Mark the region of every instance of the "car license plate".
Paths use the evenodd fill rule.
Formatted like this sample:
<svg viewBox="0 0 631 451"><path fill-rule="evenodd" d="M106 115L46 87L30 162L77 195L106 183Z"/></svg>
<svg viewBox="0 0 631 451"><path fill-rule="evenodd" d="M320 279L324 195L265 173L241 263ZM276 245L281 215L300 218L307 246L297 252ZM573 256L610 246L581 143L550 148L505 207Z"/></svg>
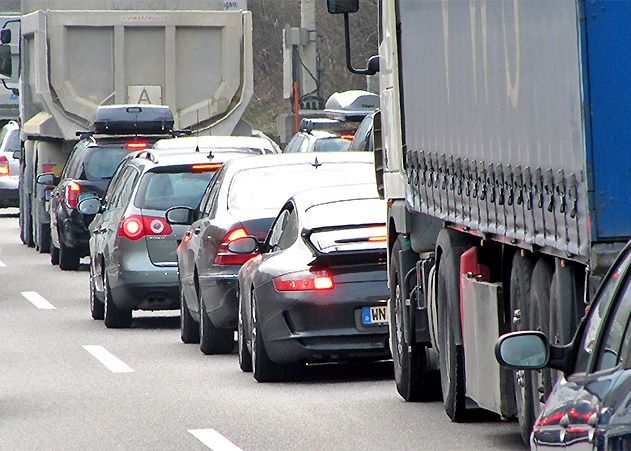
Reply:
<svg viewBox="0 0 631 451"><path fill-rule="evenodd" d="M387 306L374 306L370 307L362 307L362 323L365 325L383 325L388 324L387 310Z"/></svg>

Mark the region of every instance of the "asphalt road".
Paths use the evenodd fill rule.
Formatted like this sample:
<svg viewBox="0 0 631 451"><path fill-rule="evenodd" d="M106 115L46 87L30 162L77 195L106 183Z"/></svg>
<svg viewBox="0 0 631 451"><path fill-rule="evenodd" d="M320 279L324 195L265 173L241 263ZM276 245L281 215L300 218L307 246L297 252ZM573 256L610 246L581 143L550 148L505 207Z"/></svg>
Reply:
<svg viewBox="0 0 631 451"><path fill-rule="evenodd" d="M19 243L16 210L0 210L0 450L178 450L182 449L249 450L400 450L439 450L523 449L515 422L503 422L494 418L463 424L453 424L448 419L440 402L410 404L400 400L394 388L391 363L348 365L325 365L309 368L300 382L260 385L238 368L237 355L203 357L196 345L183 345L179 338L179 319L176 312L135 314L133 327L127 330L107 330L101 321L92 321L88 310L88 271L63 272L49 263L49 255L41 255Z"/></svg>

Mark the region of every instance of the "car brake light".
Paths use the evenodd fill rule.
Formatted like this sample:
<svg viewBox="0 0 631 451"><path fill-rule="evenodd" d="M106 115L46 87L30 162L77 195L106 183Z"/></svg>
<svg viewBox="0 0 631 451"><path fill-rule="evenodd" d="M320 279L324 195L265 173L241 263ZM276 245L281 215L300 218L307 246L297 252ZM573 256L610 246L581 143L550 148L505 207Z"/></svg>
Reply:
<svg viewBox="0 0 631 451"><path fill-rule="evenodd" d="M78 202L79 197L81 193L81 186L72 180L65 188L65 201L68 208L77 208Z"/></svg>
<svg viewBox="0 0 631 451"><path fill-rule="evenodd" d="M123 219L120 226L118 235L131 240L136 240L148 235L170 235L172 232L172 228L164 218L158 217L152 217L140 215L129 215Z"/></svg>
<svg viewBox="0 0 631 451"><path fill-rule="evenodd" d="M214 265L242 265L252 258L258 255L257 253L245 254L237 254L233 253L228 250L228 244L232 241L249 235L248 231L243 227L239 227L228 232L223 239L219 247L214 261Z"/></svg>
<svg viewBox="0 0 631 451"><path fill-rule="evenodd" d="M9 163L7 157L3 155L0 155L0 176L8 175L10 174Z"/></svg>
<svg viewBox="0 0 631 451"><path fill-rule="evenodd" d="M355 133L343 133L339 135L342 138L347 140L351 140L352 141L355 135L353 134Z"/></svg>
<svg viewBox="0 0 631 451"><path fill-rule="evenodd" d="M325 270L320 270L318 271L300 271L286 274L273 278L274 287L278 291L299 291L322 290L329 290L334 288L335 284L329 272Z"/></svg>
<svg viewBox="0 0 631 451"><path fill-rule="evenodd" d="M213 172L218 170L224 165L221 163L207 163L203 164L196 164L191 166L191 171L194 173L209 172Z"/></svg>
<svg viewBox="0 0 631 451"><path fill-rule="evenodd" d="M128 142L125 144L125 148L129 150L134 150L134 151L147 149L145 148L149 147L147 142L137 141L131 141L133 142Z"/></svg>

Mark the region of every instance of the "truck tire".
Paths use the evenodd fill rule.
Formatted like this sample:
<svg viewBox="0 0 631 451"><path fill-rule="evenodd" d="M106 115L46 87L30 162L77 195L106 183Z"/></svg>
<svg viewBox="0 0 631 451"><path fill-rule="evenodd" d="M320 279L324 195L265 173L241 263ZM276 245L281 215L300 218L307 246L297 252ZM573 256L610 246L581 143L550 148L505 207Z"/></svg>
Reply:
<svg viewBox="0 0 631 451"><path fill-rule="evenodd" d="M105 294L104 305L104 323L107 328L126 328L130 327L132 320L132 311L130 310L119 309L116 305L113 299L111 290L106 272L104 272L104 290Z"/></svg>
<svg viewBox="0 0 631 451"><path fill-rule="evenodd" d="M200 305L199 338L201 352L206 355L217 354L228 354L232 352L234 348L234 331L231 329L220 329L214 326L209 318L200 291L199 296Z"/></svg>
<svg viewBox="0 0 631 451"><path fill-rule="evenodd" d="M37 237L36 248L39 253L49 253L51 244L50 229L50 225L38 222L37 223Z"/></svg>
<svg viewBox="0 0 631 451"><path fill-rule="evenodd" d="M529 304L532 273L535 265L535 260L528 254L522 255L518 250L513 257L511 269L509 293L512 322L511 323L511 331L527 330L529 326ZM529 444L530 434L534 425L535 417L531 390L532 382L532 376L530 371L519 370L514 372L514 388L518 421L522 438L525 444Z"/></svg>
<svg viewBox="0 0 631 451"><path fill-rule="evenodd" d="M180 323L181 341L186 344L190 344L199 343L200 339L199 331L200 331L199 325L193 318L186 304L184 292L180 283Z"/></svg>
<svg viewBox="0 0 631 451"><path fill-rule="evenodd" d="M533 270L532 274L530 291L529 320L529 329L541 331L549 337L550 332L549 328L550 322L550 296L554 267L551 262L544 258L539 258ZM547 398L552 389L552 377L550 369L546 368L538 371L531 371L531 380L530 389L533 408L533 417L537 418L541 412Z"/></svg>
<svg viewBox="0 0 631 451"><path fill-rule="evenodd" d="M59 252L59 265L60 269L65 270L78 270L80 265L80 258L78 253L73 249L66 246L60 238L59 245L60 245Z"/></svg>
<svg viewBox="0 0 631 451"><path fill-rule="evenodd" d="M444 228L439 234L437 240L436 251L438 268L437 273L437 285L439 358L440 376L444 408L450 419L455 422L460 422L466 420L466 395L464 347L459 338L461 334L460 301L460 257L471 245L470 239L456 232Z"/></svg>
<svg viewBox="0 0 631 451"><path fill-rule="evenodd" d="M21 188L19 194L20 198L20 212L19 217L20 221L20 237L22 242L29 247L34 247L32 228L32 223L30 209L30 196L24 192Z"/></svg>
<svg viewBox="0 0 631 451"><path fill-rule="evenodd" d="M404 400L411 402L431 399L434 390L431 386L427 369L426 352L425 346L417 343L406 343L405 338L403 315L406 314L405 301L401 296L402 292L400 283L402 277L397 256L401 248L401 242L397 239L393 247L390 262L389 274L390 288L390 298L388 304L391 319L389 323L390 346L394 365L395 380L397 391Z"/></svg>

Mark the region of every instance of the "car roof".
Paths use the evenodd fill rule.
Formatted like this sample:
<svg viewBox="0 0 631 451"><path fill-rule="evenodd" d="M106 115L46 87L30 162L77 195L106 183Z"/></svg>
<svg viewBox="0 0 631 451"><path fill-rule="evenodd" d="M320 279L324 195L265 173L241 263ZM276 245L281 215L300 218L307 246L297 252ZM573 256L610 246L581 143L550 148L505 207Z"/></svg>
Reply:
<svg viewBox="0 0 631 451"><path fill-rule="evenodd" d="M364 184L339 185L310 189L295 194L291 199L300 210L305 210L313 206L346 201L364 199L379 199L376 183L362 183Z"/></svg>
<svg viewBox="0 0 631 451"><path fill-rule="evenodd" d="M203 152L185 152L161 154L150 151L140 151L128 158L137 164L145 164L148 169L155 167L175 166L191 164L214 163L224 163L235 158L250 156L251 154L240 152L224 152L216 153L210 159L208 154Z"/></svg>
<svg viewBox="0 0 631 451"><path fill-rule="evenodd" d="M370 163L374 164L374 158L372 153L366 152L302 152L298 153L288 153L253 156L230 161L225 167L232 171L237 171L254 168L277 166L287 166L301 164L351 163Z"/></svg>
<svg viewBox="0 0 631 451"><path fill-rule="evenodd" d="M273 152L277 151L268 139L261 137L231 136L188 136L166 139L161 139L154 144L154 148L159 149L176 149L187 148L193 150L197 147L204 149L221 148L236 149L240 148L251 149L265 149Z"/></svg>
<svg viewBox="0 0 631 451"><path fill-rule="evenodd" d="M318 139L325 139L338 138L342 139L339 134L328 132L329 131L318 130L314 130L310 132L306 132L306 135L314 137Z"/></svg>

